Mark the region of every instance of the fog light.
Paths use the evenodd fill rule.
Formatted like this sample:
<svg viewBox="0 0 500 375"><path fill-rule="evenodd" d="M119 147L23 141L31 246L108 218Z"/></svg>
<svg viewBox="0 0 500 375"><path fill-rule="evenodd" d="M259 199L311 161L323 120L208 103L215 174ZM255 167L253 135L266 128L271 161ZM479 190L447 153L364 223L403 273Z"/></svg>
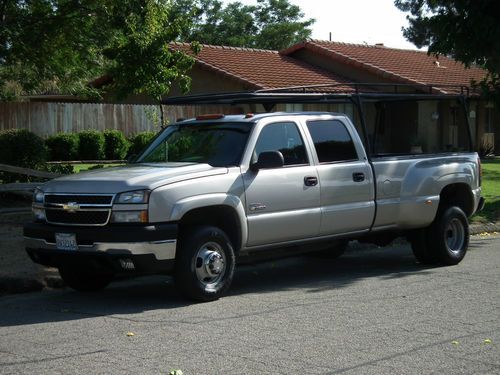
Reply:
<svg viewBox="0 0 500 375"><path fill-rule="evenodd" d="M33 216L35 221L44 221L46 220L45 211L44 209L40 208L33 208L32 210Z"/></svg>
<svg viewBox="0 0 500 375"><path fill-rule="evenodd" d="M123 269L126 270L135 270L135 266L132 260L127 258L128 259L119 259L120 264Z"/></svg>
<svg viewBox="0 0 500 375"><path fill-rule="evenodd" d="M119 223L129 223L138 222L147 223L148 221L148 215L147 210L143 210L141 211L114 211L112 214L112 222Z"/></svg>

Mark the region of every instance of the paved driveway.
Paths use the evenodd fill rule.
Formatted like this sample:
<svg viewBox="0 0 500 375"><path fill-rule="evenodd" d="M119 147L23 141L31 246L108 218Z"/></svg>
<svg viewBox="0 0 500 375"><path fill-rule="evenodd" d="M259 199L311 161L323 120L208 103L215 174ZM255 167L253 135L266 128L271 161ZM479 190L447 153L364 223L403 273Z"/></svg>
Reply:
<svg viewBox="0 0 500 375"><path fill-rule="evenodd" d="M99 294L80 294L66 290L0 297L0 374L99 374L167 374L172 369L181 369L186 374L408 374L499 374L500 368L500 237L485 239L475 237L466 258L458 267L426 268L415 263L408 246L351 251L335 262L302 257L239 268L230 295L216 302L201 304L188 304L179 297L167 279L156 277L117 283Z"/></svg>

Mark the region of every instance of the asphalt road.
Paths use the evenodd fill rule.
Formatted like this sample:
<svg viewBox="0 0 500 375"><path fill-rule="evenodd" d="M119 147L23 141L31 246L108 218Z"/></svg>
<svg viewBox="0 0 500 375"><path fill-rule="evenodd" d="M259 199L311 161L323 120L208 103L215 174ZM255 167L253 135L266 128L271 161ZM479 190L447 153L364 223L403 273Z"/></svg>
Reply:
<svg viewBox="0 0 500 375"><path fill-rule="evenodd" d="M426 268L415 263L408 246L350 251L338 260L330 261L301 257L239 268L230 295L216 302L190 305L181 299L166 278L147 278L117 283L96 294L81 294L65 290L0 297L0 374L167 374L172 369L182 369L183 374L500 374L500 238L473 238L469 255L456 267Z"/></svg>

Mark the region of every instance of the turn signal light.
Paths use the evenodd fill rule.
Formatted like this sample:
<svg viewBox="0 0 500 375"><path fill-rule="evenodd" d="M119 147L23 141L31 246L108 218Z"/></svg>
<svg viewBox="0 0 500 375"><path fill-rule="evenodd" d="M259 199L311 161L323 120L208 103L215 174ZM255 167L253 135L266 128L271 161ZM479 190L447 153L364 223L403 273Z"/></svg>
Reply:
<svg viewBox="0 0 500 375"><path fill-rule="evenodd" d="M212 120L224 118L225 115L223 114L206 114L204 115L200 115L196 117L196 120Z"/></svg>

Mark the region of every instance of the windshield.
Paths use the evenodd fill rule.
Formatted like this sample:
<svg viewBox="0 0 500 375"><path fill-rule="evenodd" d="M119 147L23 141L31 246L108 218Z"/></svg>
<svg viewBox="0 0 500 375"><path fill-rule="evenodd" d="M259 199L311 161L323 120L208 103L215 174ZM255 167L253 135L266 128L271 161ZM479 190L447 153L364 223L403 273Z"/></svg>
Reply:
<svg viewBox="0 0 500 375"><path fill-rule="evenodd" d="M248 123L224 123L206 124L194 123L196 124L176 125L168 127L164 133L155 140L152 144L136 162L156 163L171 162L206 163L212 166L237 166L240 164L243 151L246 144L250 128Z"/></svg>

